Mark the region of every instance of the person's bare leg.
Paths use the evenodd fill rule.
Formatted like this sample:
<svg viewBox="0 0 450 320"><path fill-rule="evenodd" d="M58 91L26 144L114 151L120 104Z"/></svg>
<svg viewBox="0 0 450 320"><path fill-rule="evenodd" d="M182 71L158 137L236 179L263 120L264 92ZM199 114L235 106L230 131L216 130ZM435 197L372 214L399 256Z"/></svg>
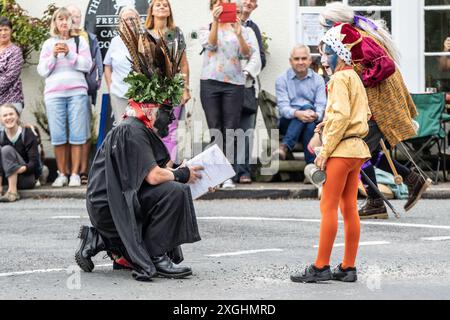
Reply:
<svg viewBox="0 0 450 320"><path fill-rule="evenodd" d="M71 146L70 144L66 144L65 147L65 160L66 158L65 165L65 173L68 173L72 171L71 166Z"/></svg>
<svg viewBox="0 0 450 320"><path fill-rule="evenodd" d="M6 192L15 193L16 195L17 191L18 176L17 172L8 177L8 191Z"/></svg>
<svg viewBox="0 0 450 320"><path fill-rule="evenodd" d="M72 166L71 171L72 175L79 175L80 171L81 160L82 150L82 145L71 145L71 162Z"/></svg>
<svg viewBox="0 0 450 320"><path fill-rule="evenodd" d="M88 166L90 150L91 145L91 141L89 140L84 144L82 145L81 150L81 160L80 173L88 173Z"/></svg>
<svg viewBox="0 0 450 320"><path fill-rule="evenodd" d="M66 174L66 172L70 172L71 171L66 171L66 145L68 144L63 144L65 145L55 146L54 148L56 161L58 170L60 174Z"/></svg>

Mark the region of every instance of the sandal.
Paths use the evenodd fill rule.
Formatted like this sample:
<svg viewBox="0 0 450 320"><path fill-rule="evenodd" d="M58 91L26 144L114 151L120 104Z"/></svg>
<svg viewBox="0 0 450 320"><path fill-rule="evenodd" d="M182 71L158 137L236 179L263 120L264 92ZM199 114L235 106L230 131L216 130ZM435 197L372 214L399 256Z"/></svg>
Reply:
<svg viewBox="0 0 450 320"><path fill-rule="evenodd" d="M88 175L85 173L81 173L80 176L81 184L83 185L87 185L88 183Z"/></svg>

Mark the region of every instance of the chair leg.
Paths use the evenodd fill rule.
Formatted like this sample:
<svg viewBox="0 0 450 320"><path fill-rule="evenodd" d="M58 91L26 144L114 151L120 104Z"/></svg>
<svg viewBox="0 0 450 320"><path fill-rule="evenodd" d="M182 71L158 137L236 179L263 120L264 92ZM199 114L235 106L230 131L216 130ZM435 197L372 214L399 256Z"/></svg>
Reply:
<svg viewBox="0 0 450 320"><path fill-rule="evenodd" d="M404 146L406 146L404 151L402 152L406 152L405 151L409 153L410 152L409 157L410 157L406 165L407 166L414 163L417 166L422 165L428 169L431 173L432 180L434 180L434 184L437 184L438 178L438 174L436 174L432 167L421 157L420 156L423 150L431 145L432 148L432 142L436 142L432 139L429 139L420 149L416 151L414 148L405 143ZM428 177L429 176L425 174L423 170L421 170L422 174ZM438 167L439 165L439 155L438 157ZM405 149L409 149L409 152L408 151L408 150ZM438 171L436 172L439 172L439 168Z"/></svg>

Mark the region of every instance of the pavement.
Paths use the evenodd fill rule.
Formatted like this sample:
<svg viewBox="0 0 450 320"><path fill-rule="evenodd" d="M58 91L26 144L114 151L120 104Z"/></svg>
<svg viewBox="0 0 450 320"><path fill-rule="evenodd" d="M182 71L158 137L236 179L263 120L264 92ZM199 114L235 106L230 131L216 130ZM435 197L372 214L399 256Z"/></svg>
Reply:
<svg viewBox="0 0 450 320"><path fill-rule="evenodd" d="M301 271L316 258L320 223L319 201L314 200L224 200L194 202L201 237L201 241L183 246L185 260L182 264L193 268L193 276L180 280L156 278L150 283L136 282L129 271L113 271L110 260L101 253L94 257L95 268L92 273L81 272L74 261L74 254L79 242L77 235L80 225L90 224L83 199L37 199L28 199L8 204L0 204L0 288L0 299L107 299L184 300L211 299L227 305L229 300L243 300L237 304L245 304L247 300L315 300L334 299L353 300L450 299L450 261L448 253L450 249L450 200L422 200L409 213L403 213L404 201L394 200L393 205L403 214L399 220L391 216L387 221L361 221L361 240L357 259L358 283L342 283L331 281L319 284L303 284L290 282L289 275ZM341 262L344 254L344 230L341 218L330 263L334 266ZM200 319L193 316L187 319Z"/></svg>
<svg viewBox="0 0 450 320"><path fill-rule="evenodd" d="M234 199L317 199L317 190L314 186L301 183L255 183L248 185L241 185L237 184L235 189L218 190L214 193L207 194L200 199L203 200ZM59 189L53 188L49 184L41 187L30 190L24 190L19 192L23 199L36 198L34 199L57 198L63 198L84 199L86 194L86 187L76 188L70 188L68 187ZM424 199L450 199L450 182L442 183L436 185L432 185L423 196Z"/></svg>

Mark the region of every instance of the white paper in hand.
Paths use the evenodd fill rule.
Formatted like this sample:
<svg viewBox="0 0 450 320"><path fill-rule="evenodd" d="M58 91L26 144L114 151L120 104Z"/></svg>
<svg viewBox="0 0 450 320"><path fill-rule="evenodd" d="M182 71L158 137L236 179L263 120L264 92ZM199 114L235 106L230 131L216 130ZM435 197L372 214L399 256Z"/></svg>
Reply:
<svg viewBox="0 0 450 320"><path fill-rule="evenodd" d="M236 175L236 174L232 166L221 150L216 144L212 146L192 159L186 162L186 166L202 166L204 170L198 172L201 174L202 178L198 180L195 184L190 184L191 191L193 199L197 199L208 192L209 188L213 188Z"/></svg>

